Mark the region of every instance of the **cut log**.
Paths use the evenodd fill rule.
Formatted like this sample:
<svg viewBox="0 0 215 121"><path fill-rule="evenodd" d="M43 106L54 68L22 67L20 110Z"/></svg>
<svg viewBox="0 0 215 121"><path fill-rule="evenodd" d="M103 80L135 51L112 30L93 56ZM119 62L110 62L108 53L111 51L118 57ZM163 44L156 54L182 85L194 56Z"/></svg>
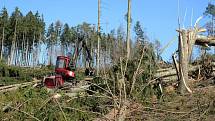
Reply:
<svg viewBox="0 0 215 121"><path fill-rule="evenodd" d="M207 45L211 46L215 46L215 38L213 37L209 37L201 35L197 35L196 41L195 44L198 45L207 46Z"/></svg>
<svg viewBox="0 0 215 121"><path fill-rule="evenodd" d="M43 80L33 80L35 81L23 83L10 85L6 86L0 87L0 92L6 92L18 89L19 88L28 87L26 86L32 85L36 83L38 83L42 81Z"/></svg>
<svg viewBox="0 0 215 121"><path fill-rule="evenodd" d="M164 69L161 69L157 70L156 75L155 73L155 78L162 80L162 83L167 84L165 83L173 82L178 80L177 75L175 68L168 68ZM189 65L189 73L192 72L199 70L200 68L203 69L202 66L203 65L194 65L196 66ZM211 77L215 76L215 62L211 62L212 70L211 69L212 73L208 73L210 77Z"/></svg>
<svg viewBox="0 0 215 121"><path fill-rule="evenodd" d="M175 69L173 68L169 68L164 71L161 71L159 69L155 75L155 78L164 78L172 76L176 76L177 74ZM191 66L189 67L189 71L194 71L198 69L199 69L200 65L195 65L197 66Z"/></svg>

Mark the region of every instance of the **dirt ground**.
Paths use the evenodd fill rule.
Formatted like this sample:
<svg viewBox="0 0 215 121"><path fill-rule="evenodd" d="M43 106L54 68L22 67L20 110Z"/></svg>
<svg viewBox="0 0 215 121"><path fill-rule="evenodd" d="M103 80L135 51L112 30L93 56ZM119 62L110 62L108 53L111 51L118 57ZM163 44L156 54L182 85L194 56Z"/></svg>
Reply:
<svg viewBox="0 0 215 121"><path fill-rule="evenodd" d="M130 121L144 120L151 121L215 121L215 84L213 83L213 79L208 79L210 80L204 80L196 81L192 80L190 83L190 86L193 92L194 93L190 94L180 95L173 91L164 93L163 97L159 99L152 95L151 102L145 104L135 103L131 104L129 116L127 116L127 120Z"/></svg>

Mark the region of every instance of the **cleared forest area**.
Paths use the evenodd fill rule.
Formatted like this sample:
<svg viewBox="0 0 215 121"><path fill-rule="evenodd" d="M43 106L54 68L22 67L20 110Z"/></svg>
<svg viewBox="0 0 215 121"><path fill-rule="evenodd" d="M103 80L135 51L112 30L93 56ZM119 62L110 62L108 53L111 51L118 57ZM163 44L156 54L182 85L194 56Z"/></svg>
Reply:
<svg viewBox="0 0 215 121"><path fill-rule="evenodd" d="M50 24L46 29L45 22L43 15L38 12L34 13L30 11L25 15L20 11L17 6L10 16L5 7L0 11L0 39L1 51L0 55L1 59L0 66L0 116L2 121L71 121L75 120L90 121L136 121L141 120L184 121L191 120L199 121L204 120L211 121L215 120L215 55L208 51L210 47L215 45L214 25L215 5L209 3L205 8L204 16L213 16L210 21L203 21L206 23L203 27L199 24L203 17L198 18L192 27L182 28L179 20L178 35L178 49L172 55L172 60L169 62L163 60L161 55L171 42L161 48L161 43L156 39L153 43L144 30L140 22L132 19L131 0L128 0L127 12L124 17L126 21L127 26L126 32L121 25L115 30L111 30L110 33L103 33L100 24L101 11L100 7L101 1L98 0L98 26L93 25L85 22L76 26L72 26L59 20ZM193 59L193 55L194 45L199 47L200 53L197 58ZM51 88L47 86L52 78L55 85ZM131 29L134 29L135 41L131 36ZM61 79L62 83L56 83L57 79ZM130 26L133 21L134 27ZM50 79L46 84L46 80ZM59 63L63 60L64 63Z"/></svg>

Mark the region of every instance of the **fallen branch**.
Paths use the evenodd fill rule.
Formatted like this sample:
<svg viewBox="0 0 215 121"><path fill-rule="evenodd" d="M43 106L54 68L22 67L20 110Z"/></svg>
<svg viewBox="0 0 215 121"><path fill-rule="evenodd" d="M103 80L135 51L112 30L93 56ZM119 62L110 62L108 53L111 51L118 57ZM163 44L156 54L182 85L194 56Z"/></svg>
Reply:
<svg viewBox="0 0 215 121"><path fill-rule="evenodd" d="M55 99L55 100L59 107L62 113L65 120L66 121L67 121L66 115L65 114L62 108L57 99Z"/></svg>
<svg viewBox="0 0 215 121"><path fill-rule="evenodd" d="M101 120L96 119L93 121L103 121L100 119L105 119L105 121L109 121L109 119L104 115L100 113L91 111L87 111L75 108L71 107L62 106L62 108L66 109L73 110L84 113L90 113L100 115L102 116L102 118L98 118Z"/></svg>
<svg viewBox="0 0 215 121"><path fill-rule="evenodd" d="M38 121L42 121L32 115L24 111L22 111L16 108L9 105L8 106L8 107L17 111L23 113L28 116L32 118L33 119L37 120ZM2 103L0 103L3 105L6 105Z"/></svg>
<svg viewBox="0 0 215 121"><path fill-rule="evenodd" d="M132 92L135 84L137 75L141 65L143 58L145 50L145 46L142 51L141 57L139 61L138 67L137 68L133 75L132 81L132 85L130 91L130 96Z"/></svg>

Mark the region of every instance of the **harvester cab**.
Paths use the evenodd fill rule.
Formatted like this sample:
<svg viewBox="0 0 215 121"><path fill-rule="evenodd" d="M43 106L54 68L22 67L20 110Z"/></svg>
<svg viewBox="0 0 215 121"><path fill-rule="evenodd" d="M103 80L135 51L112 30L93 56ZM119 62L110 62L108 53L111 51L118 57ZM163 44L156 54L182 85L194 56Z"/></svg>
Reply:
<svg viewBox="0 0 215 121"><path fill-rule="evenodd" d="M81 51L81 50L86 51L86 62L88 63L88 67L85 70L85 75L88 76L93 76L94 74L94 72L91 66L90 66L92 59L92 58L84 40L84 37L79 37L76 43L75 49L73 54L71 57L71 54L67 56L58 56L56 62L55 70L55 74L53 76L49 76L44 78L44 85L49 88L57 88L62 87L64 86L64 82L68 82L72 84L75 84L76 82L75 76L76 66L76 62L79 55Z"/></svg>

